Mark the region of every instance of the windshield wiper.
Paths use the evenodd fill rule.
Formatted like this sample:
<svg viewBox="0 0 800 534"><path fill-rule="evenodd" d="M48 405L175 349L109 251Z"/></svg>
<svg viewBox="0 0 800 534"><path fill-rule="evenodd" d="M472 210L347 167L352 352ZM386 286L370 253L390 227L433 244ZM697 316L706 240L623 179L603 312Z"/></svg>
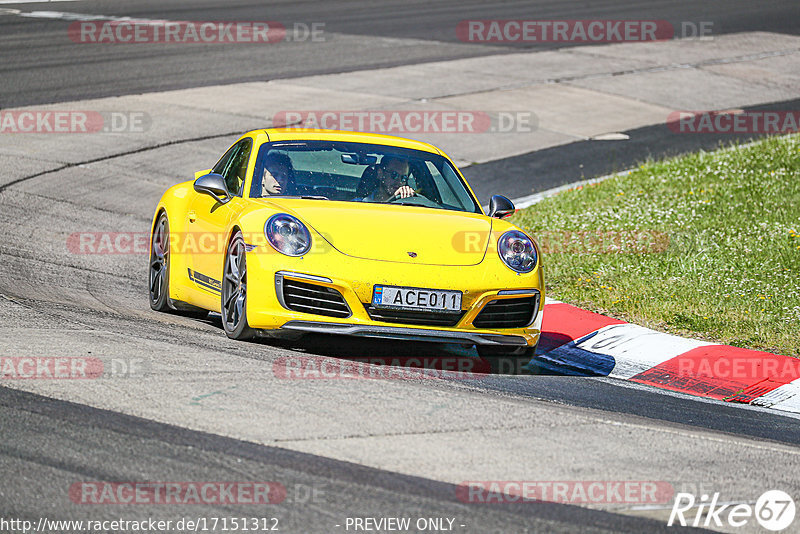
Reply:
<svg viewBox="0 0 800 534"><path fill-rule="evenodd" d="M330 200L329 198L324 196L318 195L304 195L299 198L305 199L322 200Z"/></svg>

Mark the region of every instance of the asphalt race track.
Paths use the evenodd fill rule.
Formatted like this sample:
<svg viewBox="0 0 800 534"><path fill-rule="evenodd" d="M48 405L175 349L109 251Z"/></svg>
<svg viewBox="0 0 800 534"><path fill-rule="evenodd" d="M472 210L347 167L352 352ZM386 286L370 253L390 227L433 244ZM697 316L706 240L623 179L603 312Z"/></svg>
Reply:
<svg viewBox="0 0 800 534"><path fill-rule="evenodd" d="M188 130L179 140L98 157L91 155L40 169L33 158L16 158L13 141L0 137L0 233L0 357L96 357L125 366L118 375L83 381L4 380L0 392L0 519L110 520L150 517L166 520L233 517L277 518L280 532L355 532L347 518L450 518L455 533L663 532L672 505L639 506L634 503L475 504L459 500L459 483L472 480L595 481L652 481L695 494L720 492L722 501L753 504L764 491L777 488L800 497L800 417L690 397L604 379L507 373L483 374L468 379L284 380L274 370L284 359L306 354L342 358L425 356L451 358L468 349L317 336L294 342L235 342L225 337L217 313L202 320L152 312L147 303L147 257L140 254L73 254L64 237L76 231L127 231L147 234L157 200L167 187L220 156L239 131L224 123L214 136ZM91 1L0 4L1 109L134 94L520 52L522 45L460 43L451 29L459 20L475 18L714 20L722 34L759 30L800 36L797 1L622 2L336 1L321 2ZM290 43L263 51L250 46L71 46L64 27L70 23L56 15L28 17L3 10L63 12L169 20L279 20L285 24L322 22L332 38L324 43ZM626 146L573 143L471 166L464 171L483 201L494 191L518 197L529 192L514 176L534 172L539 190L622 169L644 158L715 146L722 137L667 138L663 128L645 127L629 132L634 142ZM70 488L95 481L120 482L271 481L285 488L285 499L270 505L79 504ZM84 149L72 138L60 146L66 152ZM797 109L797 99L773 104L778 109ZM765 532L751 524L724 532Z"/></svg>
<svg viewBox="0 0 800 534"><path fill-rule="evenodd" d="M0 45L3 55L1 107L9 107L180 88L365 69L517 51L526 44L486 45L465 44L458 40L452 26L461 20L521 18L544 19L630 19L643 18L641 2L605 0L588 4L581 2L446 0L433 3L422 0L359 1L291 2L240 1L221 3L213 0L160 2L147 0L123 3L112 0L89 0L76 2L0 5L0 9L13 9L25 12L48 10L163 20L231 21L274 20L286 25L322 23L326 33L332 35L323 46L313 42L288 43L279 50L254 46L177 47L169 46L135 47L113 46L102 49L72 46L63 31L64 20L3 16L0 10ZM784 0L755 4L746 0L713 0L703 3L659 1L646 3L646 19L666 20L678 26L681 21L713 21L716 33L764 30L798 34L796 1ZM535 46L553 48L566 45L555 43Z"/></svg>

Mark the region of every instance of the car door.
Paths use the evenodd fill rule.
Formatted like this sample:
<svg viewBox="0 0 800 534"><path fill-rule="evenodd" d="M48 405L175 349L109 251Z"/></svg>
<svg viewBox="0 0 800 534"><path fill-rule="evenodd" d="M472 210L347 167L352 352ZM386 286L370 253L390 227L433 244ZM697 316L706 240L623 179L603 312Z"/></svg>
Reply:
<svg viewBox="0 0 800 534"><path fill-rule="evenodd" d="M231 221L243 208L242 190L251 155L253 142L252 138L245 138L233 145L213 168L212 172L222 175L225 180L230 199L227 203L220 203L209 195L196 193L189 205L187 227L189 231L187 237L187 247L193 248L189 264L189 277L193 282L199 298L210 306L217 308L219 304L223 266L227 243L226 231Z"/></svg>

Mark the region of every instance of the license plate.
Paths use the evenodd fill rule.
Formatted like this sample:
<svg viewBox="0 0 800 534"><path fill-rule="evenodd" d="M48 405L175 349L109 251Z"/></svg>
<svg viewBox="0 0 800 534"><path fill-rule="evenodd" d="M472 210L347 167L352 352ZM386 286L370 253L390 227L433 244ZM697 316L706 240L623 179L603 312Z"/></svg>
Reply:
<svg viewBox="0 0 800 534"><path fill-rule="evenodd" d="M461 311L462 292L457 291L448 291L431 289L388 286L374 286L372 305L378 308L390 308L420 311L441 312Z"/></svg>

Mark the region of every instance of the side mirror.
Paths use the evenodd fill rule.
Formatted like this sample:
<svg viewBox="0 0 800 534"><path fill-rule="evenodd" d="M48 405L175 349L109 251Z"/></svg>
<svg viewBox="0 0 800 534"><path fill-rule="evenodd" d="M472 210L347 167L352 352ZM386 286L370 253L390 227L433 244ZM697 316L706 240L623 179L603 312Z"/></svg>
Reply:
<svg viewBox="0 0 800 534"><path fill-rule="evenodd" d="M516 210L511 200L504 196L500 195L495 195L491 197L489 205L489 216L502 219L515 213Z"/></svg>
<svg viewBox="0 0 800 534"><path fill-rule="evenodd" d="M196 179L194 183L194 190L200 193L209 195L222 204L226 203L229 199L227 188L224 179L220 174L210 173Z"/></svg>

